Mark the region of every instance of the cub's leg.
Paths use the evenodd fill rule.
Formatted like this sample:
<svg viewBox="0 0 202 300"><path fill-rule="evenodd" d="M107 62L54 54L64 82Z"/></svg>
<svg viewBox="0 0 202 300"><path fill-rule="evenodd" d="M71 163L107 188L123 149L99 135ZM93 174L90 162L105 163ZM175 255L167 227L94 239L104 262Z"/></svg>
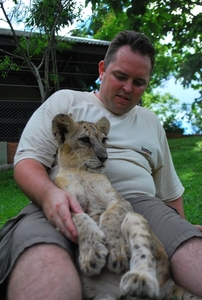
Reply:
<svg viewBox="0 0 202 300"><path fill-rule="evenodd" d="M156 268L156 261L154 257L151 249L152 243L151 239L151 235L148 229L147 221L140 215L133 212L129 212L126 216L121 226L122 233L130 247L131 253L130 267L130 271L126 272L123 276L120 283L120 288L122 289L123 293L134 297L149 298L159 297L159 284L157 279Z"/></svg>
<svg viewBox="0 0 202 300"><path fill-rule="evenodd" d="M79 265L81 272L88 276L93 276L91 275L99 274L101 270L106 263L106 258L108 251L105 245L105 236L98 226L88 215L84 213L78 214L73 214L73 221L77 229L78 233L79 257Z"/></svg>
<svg viewBox="0 0 202 300"><path fill-rule="evenodd" d="M105 234L106 240L106 246L109 251L107 262L107 268L112 272L119 274L129 269L129 265L130 251L129 247L124 238L121 232L121 225L128 211L132 210L130 203L126 201L122 201L122 197L119 201L119 197L118 200L111 201L106 211L102 214L100 218L100 222L99 226ZM116 197L117 199L117 194Z"/></svg>

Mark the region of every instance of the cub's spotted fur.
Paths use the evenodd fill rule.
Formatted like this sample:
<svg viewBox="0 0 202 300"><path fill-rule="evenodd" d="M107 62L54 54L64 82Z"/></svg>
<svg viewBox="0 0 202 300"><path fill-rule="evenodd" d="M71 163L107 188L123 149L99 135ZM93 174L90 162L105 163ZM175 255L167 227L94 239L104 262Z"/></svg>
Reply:
<svg viewBox="0 0 202 300"><path fill-rule="evenodd" d="M167 256L160 242L149 227L146 220L140 215L133 212L131 205L120 196L112 187L108 179L101 172L108 157L106 150L106 141L110 126L109 121L104 117L95 124L83 121L76 123L70 115L59 114L53 119L52 130L59 146L58 151L58 161L59 169L55 182L60 188L68 190L78 199L85 213L73 214L73 220L76 226L78 233L79 255L78 261L83 288L83 300L114 300L125 295L124 299L145 298L169 299L176 296L180 299L199 299L176 285L171 278L169 271L169 264Z"/></svg>

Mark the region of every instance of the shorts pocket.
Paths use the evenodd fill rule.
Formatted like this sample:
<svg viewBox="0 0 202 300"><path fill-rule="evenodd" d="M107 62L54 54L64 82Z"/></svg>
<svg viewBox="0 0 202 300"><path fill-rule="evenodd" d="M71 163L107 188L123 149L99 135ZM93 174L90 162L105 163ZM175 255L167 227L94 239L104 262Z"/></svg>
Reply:
<svg viewBox="0 0 202 300"><path fill-rule="evenodd" d="M23 213L7 221L4 225L0 231L0 243L2 240L11 229L27 214Z"/></svg>

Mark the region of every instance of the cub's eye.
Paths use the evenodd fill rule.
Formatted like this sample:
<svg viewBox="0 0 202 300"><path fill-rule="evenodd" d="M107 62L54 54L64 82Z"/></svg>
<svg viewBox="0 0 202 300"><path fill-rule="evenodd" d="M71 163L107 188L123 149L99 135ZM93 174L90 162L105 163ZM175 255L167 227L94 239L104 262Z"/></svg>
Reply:
<svg viewBox="0 0 202 300"><path fill-rule="evenodd" d="M91 142L89 137L81 137L83 138L79 138L79 142L80 141L85 144L90 145L91 145Z"/></svg>
<svg viewBox="0 0 202 300"><path fill-rule="evenodd" d="M107 140L107 137L105 137L102 139L102 143L105 144Z"/></svg>

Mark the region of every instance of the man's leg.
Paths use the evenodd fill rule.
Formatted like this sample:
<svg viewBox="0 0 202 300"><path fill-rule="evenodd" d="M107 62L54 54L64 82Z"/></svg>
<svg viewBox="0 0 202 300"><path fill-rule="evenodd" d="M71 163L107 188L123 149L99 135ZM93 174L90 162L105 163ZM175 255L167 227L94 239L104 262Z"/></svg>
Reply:
<svg viewBox="0 0 202 300"><path fill-rule="evenodd" d="M8 300L37 300L41 299L46 300L81 300L82 296L81 285L79 277L72 261L67 251L61 247L53 244L39 244L29 248L23 252L17 261L9 278L8 291Z"/></svg>
<svg viewBox="0 0 202 300"><path fill-rule="evenodd" d="M202 283L201 285L202 279L202 238L192 238L187 241L183 242L177 249L174 253L170 260L172 276L177 284L185 288L194 294L202 298Z"/></svg>

